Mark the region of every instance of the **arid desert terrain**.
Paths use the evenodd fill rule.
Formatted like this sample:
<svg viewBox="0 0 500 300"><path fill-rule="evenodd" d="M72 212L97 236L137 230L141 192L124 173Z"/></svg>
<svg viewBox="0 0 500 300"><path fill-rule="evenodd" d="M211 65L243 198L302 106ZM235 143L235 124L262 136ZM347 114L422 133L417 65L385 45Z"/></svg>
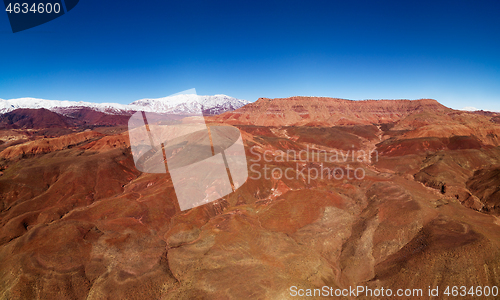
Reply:
<svg viewBox="0 0 500 300"><path fill-rule="evenodd" d="M241 188L217 201L180 212L170 174L143 174L134 167L127 130L128 115L110 114L83 109L62 113L41 109L19 109L0 115L0 299L296 299L289 294L292 286L302 289L341 288L360 285L372 288L420 288L454 286L500 286L500 114L487 112L469 112L450 109L433 100L377 100L355 101L331 98L294 97L281 99L260 99L235 110L204 117L208 125L226 124L239 128L246 150L249 178ZM425 295L409 299L430 299Z"/></svg>

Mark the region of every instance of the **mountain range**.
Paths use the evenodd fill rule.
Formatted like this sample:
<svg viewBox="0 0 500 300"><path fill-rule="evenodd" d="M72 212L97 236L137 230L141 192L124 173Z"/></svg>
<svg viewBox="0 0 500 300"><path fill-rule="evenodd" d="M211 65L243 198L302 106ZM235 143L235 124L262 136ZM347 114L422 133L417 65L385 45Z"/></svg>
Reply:
<svg viewBox="0 0 500 300"><path fill-rule="evenodd" d="M153 99L143 99L135 101L127 105L115 103L101 103L49 100L33 98L22 98L6 100L0 99L0 114L4 114L19 109L46 109L58 113L67 114L79 109L88 109L108 114L123 115L129 115L133 112L138 111L145 111L161 113L178 114L184 115L197 114L201 111L205 114L218 114L239 108L249 103L248 101L238 99L224 95L205 96L192 94L183 94L179 95Z"/></svg>

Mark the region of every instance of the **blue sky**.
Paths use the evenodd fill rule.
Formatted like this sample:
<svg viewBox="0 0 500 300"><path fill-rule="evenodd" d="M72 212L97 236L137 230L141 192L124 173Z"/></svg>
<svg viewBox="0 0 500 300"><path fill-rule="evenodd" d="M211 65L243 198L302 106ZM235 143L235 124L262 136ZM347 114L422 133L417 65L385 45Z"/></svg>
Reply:
<svg viewBox="0 0 500 300"><path fill-rule="evenodd" d="M495 1L254 1L112 1L82 0L71 12L49 23L15 34L11 32L6 12L0 13L0 98L32 97L59 100L129 103L141 98L166 96L190 88L196 88L199 95L224 94L254 102L260 97L325 96L352 99L406 99L433 98L452 108L471 106L487 110L500 110L500 2Z"/></svg>

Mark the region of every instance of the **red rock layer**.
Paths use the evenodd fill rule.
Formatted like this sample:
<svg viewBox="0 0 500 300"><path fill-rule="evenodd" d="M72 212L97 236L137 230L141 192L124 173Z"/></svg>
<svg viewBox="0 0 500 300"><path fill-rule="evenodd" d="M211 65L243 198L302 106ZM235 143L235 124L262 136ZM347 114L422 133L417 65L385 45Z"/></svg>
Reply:
<svg viewBox="0 0 500 300"><path fill-rule="evenodd" d="M86 132L77 133L54 138L46 138L40 139L9 147L1 152L0 153L0 158L9 159L22 156L41 154L60 150L104 136L99 133L91 131L84 131Z"/></svg>
<svg viewBox="0 0 500 300"><path fill-rule="evenodd" d="M234 111L225 113L213 119L234 124L248 124L264 126L311 125L344 125L384 123L397 121L411 114L427 110L446 112L451 110L431 99L413 100L371 100L357 101L333 98L311 97L292 97L272 99L261 98L257 101Z"/></svg>

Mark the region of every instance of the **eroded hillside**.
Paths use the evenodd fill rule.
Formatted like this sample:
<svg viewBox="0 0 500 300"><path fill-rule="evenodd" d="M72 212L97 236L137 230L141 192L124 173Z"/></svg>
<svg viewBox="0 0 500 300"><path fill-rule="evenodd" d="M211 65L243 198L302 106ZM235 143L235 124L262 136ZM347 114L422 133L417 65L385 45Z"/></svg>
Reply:
<svg viewBox="0 0 500 300"><path fill-rule="evenodd" d="M418 102L410 105L417 112L392 107L382 110L360 112L356 124L321 123L329 120L310 115L316 122L278 124L281 111L268 118L270 124L248 125L262 116L249 114L248 123L237 122L245 144L250 177L239 190L217 201L180 213L170 175L140 173L135 169L126 133L100 129L57 137L5 144L1 153L0 204L0 299L289 299L291 286L306 288L365 286L373 288L422 288L451 285L500 286L500 226L498 194L498 170L500 166L500 149L495 135L500 126L489 117L458 113L426 99L433 109L421 109ZM242 119L250 108L220 115L223 120ZM448 126L458 120L471 130L458 132ZM285 108L283 114L300 115L300 107ZM432 112L450 116L440 121L426 117ZM311 102L303 102L302 107L312 107Z"/></svg>

